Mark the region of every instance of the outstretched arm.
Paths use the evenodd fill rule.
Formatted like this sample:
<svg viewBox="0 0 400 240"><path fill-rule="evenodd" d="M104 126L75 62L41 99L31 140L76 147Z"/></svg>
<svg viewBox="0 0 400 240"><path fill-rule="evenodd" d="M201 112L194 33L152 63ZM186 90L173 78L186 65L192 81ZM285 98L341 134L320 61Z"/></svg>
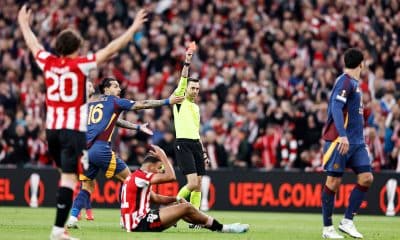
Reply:
<svg viewBox="0 0 400 240"><path fill-rule="evenodd" d="M111 57L114 54L127 45L132 38L134 33L138 30L147 19L146 17L147 15L146 11L143 9L138 12L136 17L133 23L128 29L128 30L108 44L105 48L103 48L96 52L96 63L99 64L105 61Z"/></svg>
<svg viewBox="0 0 400 240"><path fill-rule="evenodd" d="M179 80L178 87L175 89L174 94L177 96L184 96L185 90L187 86L187 81L189 74L189 69L191 62L191 61L193 54L197 47L196 46L195 42L192 42L186 52L186 55L184 65L182 69L180 81Z"/></svg>
<svg viewBox="0 0 400 240"><path fill-rule="evenodd" d="M143 124L141 125L132 123L128 121L122 119L118 119L116 124L118 127L135 130L137 131L141 131L147 134L148 135L153 135L153 131L152 130L148 128L148 123Z"/></svg>
<svg viewBox="0 0 400 240"><path fill-rule="evenodd" d="M31 9L28 10L26 5L24 5L20 10L18 14L18 21L22 34L27 45L29 49L35 57L39 51L45 48L41 45L36 37L32 31L29 24L29 20L31 15Z"/></svg>
<svg viewBox="0 0 400 240"><path fill-rule="evenodd" d="M165 105L171 105L182 102L184 98L185 97L180 97L172 95L171 94L170 98L162 100L148 100L136 101L134 105L132 106L131 110L136 110L154 108L159 107Z"/></svg>

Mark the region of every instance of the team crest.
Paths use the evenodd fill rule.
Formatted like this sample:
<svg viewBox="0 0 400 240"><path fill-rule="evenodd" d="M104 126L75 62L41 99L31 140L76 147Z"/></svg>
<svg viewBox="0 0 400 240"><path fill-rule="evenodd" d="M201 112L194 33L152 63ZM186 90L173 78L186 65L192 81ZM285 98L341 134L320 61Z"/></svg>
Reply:
<svg viewBox="0 0 400 240"><path fill-rule="evenodd" d="M341 166L337 163L336 162L333 166L334 169L339 169L340 167Z"/></svg>

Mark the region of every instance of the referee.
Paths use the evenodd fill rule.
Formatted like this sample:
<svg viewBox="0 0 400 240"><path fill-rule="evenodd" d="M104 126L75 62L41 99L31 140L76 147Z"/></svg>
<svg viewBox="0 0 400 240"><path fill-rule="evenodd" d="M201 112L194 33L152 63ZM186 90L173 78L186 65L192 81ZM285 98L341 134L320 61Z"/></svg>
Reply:
<svg viewBox="0 0 400 240"><path fill-rule="evenodd" d="M201 178L205 173L205 164L208 164L208 158L200 139L200 112L199 107L195 102L198 95L200 87L199 80L188 77L189 69L193 53L196 49L196 45L193 41L186 52L186 56L179 83L177 88L174 93L177 96L185 96L184 101L180 104L176 104L173 108L174 122L176 133L175 154L178 165L187 179L187 184L181 188L178 194L178 197L186 199L196 208L199 209L201 201Z"/></svg>

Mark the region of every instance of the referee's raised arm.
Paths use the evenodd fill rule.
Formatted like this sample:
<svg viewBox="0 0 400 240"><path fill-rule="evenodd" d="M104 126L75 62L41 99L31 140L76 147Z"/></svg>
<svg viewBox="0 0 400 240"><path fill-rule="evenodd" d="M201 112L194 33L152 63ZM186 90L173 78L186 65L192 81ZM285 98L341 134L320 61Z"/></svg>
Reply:
<svg viewBox="0 0 400 240"><path fill-rule="evenodd" d="M193 54L197 47L195 42L191 42L186 52L185 61L184 61L180 79L178 86L174 92L175 95L178 96L184 96L187 85L187 82L189 74L189 66L190 66Z"/></svg>

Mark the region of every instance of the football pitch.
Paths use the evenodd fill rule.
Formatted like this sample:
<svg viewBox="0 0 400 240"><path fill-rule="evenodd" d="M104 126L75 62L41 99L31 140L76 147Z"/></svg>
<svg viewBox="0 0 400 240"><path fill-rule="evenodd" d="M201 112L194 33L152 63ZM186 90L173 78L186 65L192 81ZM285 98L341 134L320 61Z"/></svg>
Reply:
<svg viewBox="0 0 400 240"><path fill-rule="evenodd" d="M193 240L200 239L208 240L213 239L227 239L231 240L242 239L274 239L279 240L288 239L321 239L321 216L316 214L254 212L210 211L209 214L215 217L223 223L241 222L250 224L250 231L242 234L237 234L217 233L202 229L200 230L193 230L188 228L186 223L182 221L179 222L178 227L169 229L161 233L127 233L119 227L119 211L116 209L94 209L95 221L91 222L84 220L79 221L81 229L75 230L70 230L71 235L85 240L120 239L145 239L147 240L170 239L174 240L187 239ZM0 239L47 239L55 216L55 209L51 208L40 208L36 209L21 207L0 207ZM364 239L399 239L400 233L400 217L370 216L361 215L357 216L356 225L359 231L364 235ZM334 222L336 227L342 215L340 215L334 215Z"/></svg>

